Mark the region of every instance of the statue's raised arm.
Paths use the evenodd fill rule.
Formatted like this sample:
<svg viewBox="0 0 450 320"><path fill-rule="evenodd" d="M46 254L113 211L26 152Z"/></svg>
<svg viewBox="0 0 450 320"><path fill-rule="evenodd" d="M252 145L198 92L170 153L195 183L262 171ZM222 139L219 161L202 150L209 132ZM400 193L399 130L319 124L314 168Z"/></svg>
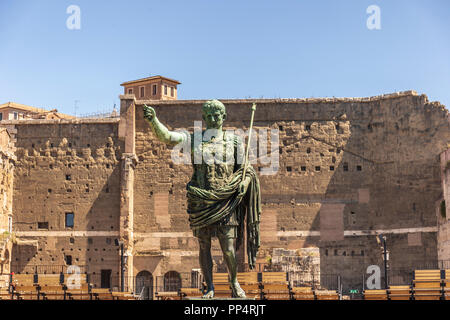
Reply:
<svg viewBox="0 0 450 320"><path fill-rule="evenodd" d="M155 109L150 106L144 105L143 109L144 113L144 118L148 121L153 132L157 137L160 141L170 145L176 145L184 140L184 136L178 132L170 131L157 119Z"/></svg>

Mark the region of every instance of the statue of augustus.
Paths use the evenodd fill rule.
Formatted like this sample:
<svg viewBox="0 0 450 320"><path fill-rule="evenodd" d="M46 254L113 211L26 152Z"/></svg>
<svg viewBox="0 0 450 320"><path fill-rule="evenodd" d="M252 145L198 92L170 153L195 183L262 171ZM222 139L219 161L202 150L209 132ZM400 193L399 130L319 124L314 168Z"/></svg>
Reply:
<svg viewBox="0 0 450 320"><path fill-rule="evenodd" d="M211 100L204 103L202 107L203 119L206 124L206 130L202 131L200 138L193 134L170 131L158 121L155 111L152 107L144 105L144 118L148 121L153 132L160 141L173 146L182 143L190 142L191 160L193 168L193 175L187 185L187 211L189 218L190 227L199 244L199 261L206 285L206 290L202 298L214 298L214 289L212 273L213 263L211 253L211 237L217 237L219 241L228 270L230 285L233 297L240 298L245 298L245 292L240 286L237 279L237 272L236 251L244 240L244 229L246 229L248 264L250 269L254 268L257 253L260 245L259 226L261 207L260 186L256 171L243 159L244 145L241 137L229 131L224 131L222 127L227 116L224 104L217 100Z"/></svg>

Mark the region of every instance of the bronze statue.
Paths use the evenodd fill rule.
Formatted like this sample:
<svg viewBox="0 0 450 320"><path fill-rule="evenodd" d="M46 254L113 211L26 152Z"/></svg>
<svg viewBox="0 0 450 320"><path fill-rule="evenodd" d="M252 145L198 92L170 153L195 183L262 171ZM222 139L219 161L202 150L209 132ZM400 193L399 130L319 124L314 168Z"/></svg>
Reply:
<svg viewBox="0 0 450 320"><path fill-rule="evenodd" d="M204 120L206 124L206 131L202 131L201 140L193 134L186 134L170 131L158 121L154 108L144 105L144 117L150 124L152 131L160 141L172 146L191 141L191 161L193 168L193 174L186 188L190 226L199 243L199 261L207 288L202 298L214 298L214 289L212 271L213 264L211 254L211 237L217 237L219 241L228 270L231 289L233 297L245 298L245 293L238 283L237 274L236 251L244 239L244 229L247 229L247 251L249 268L254 269L256 256L260 244L259 231L259 218L261 210L260 189L259 181L255 170L248 163L248 148L244 161L239 161L242 157L245 148L241 137L229 131L223 131L222 126L227 115L225 107L219 100L211 100L204 103L202 108ZM254 104L253 111L257 108Z"/></svg>

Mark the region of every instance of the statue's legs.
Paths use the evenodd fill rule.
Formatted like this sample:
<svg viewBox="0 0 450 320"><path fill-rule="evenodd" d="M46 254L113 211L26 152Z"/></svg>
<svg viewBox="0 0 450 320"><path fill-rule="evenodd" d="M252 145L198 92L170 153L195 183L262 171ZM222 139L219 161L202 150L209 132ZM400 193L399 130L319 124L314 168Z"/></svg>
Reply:
<svg viewBox="0 0 450 320"><path fill-rule="evenodd" d="M228 268L230 281L230 285L232 289L233 297L238 297L245 298L246 296L244 290L240 286L237 279L237 265L235 247L235 239L226 234L218 234L219 241L223 254L224 259L226 262Z"/></svg>
<svg viewBox="0 0 450 320"><path fill-rule="evenodd" d="M213 265L211 253L211 235L206 236L198 237L199 247L199 261L203 276L207 286L206 292L204 294L203 298L210 298L214 297L214 287L212 277L212 273Z"/></svg>

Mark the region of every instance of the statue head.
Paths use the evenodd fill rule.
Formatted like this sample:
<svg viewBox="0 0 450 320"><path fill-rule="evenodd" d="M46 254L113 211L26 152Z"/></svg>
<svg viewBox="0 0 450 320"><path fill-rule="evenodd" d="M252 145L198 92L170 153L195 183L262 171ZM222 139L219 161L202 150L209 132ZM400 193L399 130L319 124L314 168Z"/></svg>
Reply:
<svg viewBox="0 0 450 320"><path fill-rule="evenodd" d="M226 118L226 109L223 103L217 100L209 100L203 104L202 109L203 115L203 119L206 123L206 127L210 129L217 129L221 127Z"/></svg>

